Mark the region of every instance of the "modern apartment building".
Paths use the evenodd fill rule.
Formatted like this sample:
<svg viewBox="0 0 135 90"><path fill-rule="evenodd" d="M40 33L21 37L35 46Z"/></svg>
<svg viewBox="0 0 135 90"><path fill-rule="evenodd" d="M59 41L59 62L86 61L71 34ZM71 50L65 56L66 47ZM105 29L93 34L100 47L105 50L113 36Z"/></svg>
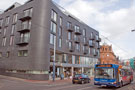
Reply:
<svg viewBox="0 0 135 90"><path fill-rule="evenodd" d="M65 11L56 4L50 0L30 0L23 5L16 3L10 7L1 14L0 15L0 74L11 76L28 79L39 80L46 80L50 79L53 69L52 68L53 64L54 48L54 44L56 47L56 59L55 63L56 69L56 77L59 77L61 73L63 73L65 77L73 76L73 74L78 73L85 73L91 76L93 75L93 70L94 64L98 63L99 53L100 48L99 44L101 40L99 37L99 32L90 27L79 20L75 17Z"/></svg>

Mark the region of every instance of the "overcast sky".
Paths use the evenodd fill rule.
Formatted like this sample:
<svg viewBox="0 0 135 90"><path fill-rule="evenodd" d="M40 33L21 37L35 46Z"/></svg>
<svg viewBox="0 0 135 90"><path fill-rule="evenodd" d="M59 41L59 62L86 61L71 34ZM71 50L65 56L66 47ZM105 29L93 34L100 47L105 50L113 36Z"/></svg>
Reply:
<svg viewBox="0 0 135 90"><path fill-rule="evenodd" d="M121 56L119 57L123 59L131 58L135 56L135 32L131 32L131 30L135 28L135 3L132 1L134 0L52 0L54 1L58 4L63 7L69 12L87 24L93 28L99 31L102 39L102 43L106 42L107 43L113 46L113 50L117 56ZM14 3L14 2L18 2L22 4L28 0L2 0L0 3L0 9L4 10Z"/></svg>

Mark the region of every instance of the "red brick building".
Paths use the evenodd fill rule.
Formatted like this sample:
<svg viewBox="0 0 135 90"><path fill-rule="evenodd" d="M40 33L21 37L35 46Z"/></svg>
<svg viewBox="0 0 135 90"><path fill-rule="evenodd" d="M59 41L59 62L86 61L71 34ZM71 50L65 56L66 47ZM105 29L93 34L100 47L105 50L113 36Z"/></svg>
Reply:
<svg viewBox="0 0 135 90"><path fill-rule="evenodd" d="M103 64L119 64L118 61L118 60L112 49L112 45L103 44L100 49L100 63Z"/></svg>

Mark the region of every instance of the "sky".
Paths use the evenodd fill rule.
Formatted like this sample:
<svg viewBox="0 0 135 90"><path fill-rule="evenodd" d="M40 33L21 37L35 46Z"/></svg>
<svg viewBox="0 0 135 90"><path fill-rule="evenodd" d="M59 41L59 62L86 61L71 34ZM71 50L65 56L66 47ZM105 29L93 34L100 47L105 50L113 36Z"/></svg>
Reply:
<svg viewBox="0 0 135 90"><path fill-rule="evenodd" d="M106 43L110 45L112 45L114 53L122 59L128 59L134 57L135 57L135 32L131 32L132 29L135 29L135 0L52 0L55 2L59 5L66 9L67 11L81 20L91 27L99 31L101 39L102 39L101 45L104 43ZM0 4L0 10L4 10L14 3L14 2L18 2L22 4L28 0L2 0Z"/></svg>

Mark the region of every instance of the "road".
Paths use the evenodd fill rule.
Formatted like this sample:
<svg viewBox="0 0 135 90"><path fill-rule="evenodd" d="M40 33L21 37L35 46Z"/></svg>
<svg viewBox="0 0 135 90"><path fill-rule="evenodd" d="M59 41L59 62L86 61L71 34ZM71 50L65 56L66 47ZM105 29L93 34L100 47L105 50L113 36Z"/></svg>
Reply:
<svg viewBox="0 0 135 90"><path fill-rule="evenodd" d="M21 79L13 78L9 78L1 76L0 77L0 90L135 90L135 82L132 82L131 84L123 86L122 88L104 88L93 85L93 82L92 82L88 84L73 84L72 85L71 80L67 81L60 81L62 82L57 81L50 83L44 81L42 82L37 82L29 81Z"/></svg>

